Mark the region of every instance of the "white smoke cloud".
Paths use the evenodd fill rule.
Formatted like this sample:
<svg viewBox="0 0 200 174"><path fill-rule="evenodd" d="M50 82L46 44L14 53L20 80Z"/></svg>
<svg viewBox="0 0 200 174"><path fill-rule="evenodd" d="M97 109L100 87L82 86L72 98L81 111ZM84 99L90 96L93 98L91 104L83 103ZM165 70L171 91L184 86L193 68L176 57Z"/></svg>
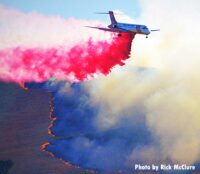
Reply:
<svg viewBox="0 0 200 174"><path fill-rule="evenodd" d="M102 40L106 38L110 38L108 34L97 30L84 27L89 25L92 26L96 26L103 22L95 21L79 20L72 18L65 19L58 16L45 16L41 14L34 12L29 13L25 14L14 9L8 8L0 4L0 41L1 39L0 45L0 49L6 48L23 46L28 47L38 47L42 46L46 47L59 46L68 46L74 43L81 42L87 40L89 36L96 40Z"/></svg>
<svg viewBox="0 0 200 174"><path fill-rule="evenodd" d="M133 148L132 156L130 154L129 160L141 159L145 162L154 161L164 161L169 159L174 162L191 164L200 161L200 141L199 137L200 133L200 100L198 96L200 96L200 83L199 76L200 58L199 45L200 39L199 34L200 28L198 21L200 16L199 5L199 1L195 0L189 1L161 1L153 1L141 0L141 16L138 20L138 24L142 22L152 29L160 27L161 31L150 34L149 39L145 39L145 36L136 36L133 42L132 56L127 66L116 70L106 78L102 77L90 82L87 87L92 97L92 102L101 105L101 111L96 122L100 130L109 129L120 123L126 112L132 108L129 120L133 121L137 114L139 109L145 116L145 121L154 139L151 145L135 149ZM137 66L144 67L144 69L136 68Z"/></svg>

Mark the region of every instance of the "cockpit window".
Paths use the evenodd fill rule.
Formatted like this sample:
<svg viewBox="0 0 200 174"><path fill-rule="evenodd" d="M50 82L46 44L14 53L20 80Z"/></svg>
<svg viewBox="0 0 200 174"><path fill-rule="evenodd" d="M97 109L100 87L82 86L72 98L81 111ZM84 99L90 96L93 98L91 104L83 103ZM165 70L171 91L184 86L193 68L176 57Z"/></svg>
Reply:
<svg viewBox="0 0 200 174"><path fill-rule="evenodd" d="M147 29L148 28L144 26L143 29Z"/></svg>

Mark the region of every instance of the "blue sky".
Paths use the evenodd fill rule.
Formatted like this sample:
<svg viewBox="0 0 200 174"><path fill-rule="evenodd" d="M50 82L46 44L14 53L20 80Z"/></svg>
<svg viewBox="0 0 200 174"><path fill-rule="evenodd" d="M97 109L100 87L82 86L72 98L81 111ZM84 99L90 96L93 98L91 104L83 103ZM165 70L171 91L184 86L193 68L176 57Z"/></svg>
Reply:
<svg viewBox="0 0 200 174"><path fill-rule="evenodd" d="M33 1L21 0L0 0L0 3L6 5L6 6L15 8L23 12L30 12L34 11L39 12L46 15L56 15L61 16L66 18L70 17L74 17L80 19L102 19L106 18L100 15L95 15L94 12L106 12L109 10L113 10L117 9L122 11L126 13L128 15L134 18L138 17L140 13L140 8L138 0L128 0L124 1L120 0L83 0L85 1L77 0L37 0Z"/></svg>

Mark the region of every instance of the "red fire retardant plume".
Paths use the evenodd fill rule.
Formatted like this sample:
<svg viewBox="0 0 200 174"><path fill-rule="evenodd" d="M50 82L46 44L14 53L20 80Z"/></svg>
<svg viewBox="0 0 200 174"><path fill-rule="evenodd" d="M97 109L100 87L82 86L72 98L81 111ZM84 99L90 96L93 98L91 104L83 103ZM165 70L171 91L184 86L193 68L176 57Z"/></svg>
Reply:
<svg viewBox="0 0 200 174"><path fill-rule="evenodd" d="M112 37L112 41L101 41L93 42L91 38L87 42L74 45L68 49L64 49L63 47L51 48L46 49L42 48L23 48L19 47L0 50L0 81L15 82L19 83L22 82L40 82L45 81L52 77L61 80L80 81L88 79L99 73L108 74L115 65L124 65L124 60L128 59L130 53L132 40L135 35L129 34L124 34L120 37L115 35Z"/></svg>

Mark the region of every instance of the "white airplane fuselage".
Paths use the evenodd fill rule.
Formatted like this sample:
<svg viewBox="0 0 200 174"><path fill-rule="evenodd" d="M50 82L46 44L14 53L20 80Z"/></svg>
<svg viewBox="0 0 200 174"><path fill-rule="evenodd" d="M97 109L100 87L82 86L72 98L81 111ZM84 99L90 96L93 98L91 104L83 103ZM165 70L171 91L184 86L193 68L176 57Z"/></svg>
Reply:
<svg viewBox="0 0 200 174"><path fill-rule="evenodd" d="M147 26L143 25L132 24L124 23L118 23L114 24L108 25L108 28L118 31L119 33L128 32L126 31L132 32L136 34L140 34L149 35L150 33L149 28L148 30Z"/></svg>

